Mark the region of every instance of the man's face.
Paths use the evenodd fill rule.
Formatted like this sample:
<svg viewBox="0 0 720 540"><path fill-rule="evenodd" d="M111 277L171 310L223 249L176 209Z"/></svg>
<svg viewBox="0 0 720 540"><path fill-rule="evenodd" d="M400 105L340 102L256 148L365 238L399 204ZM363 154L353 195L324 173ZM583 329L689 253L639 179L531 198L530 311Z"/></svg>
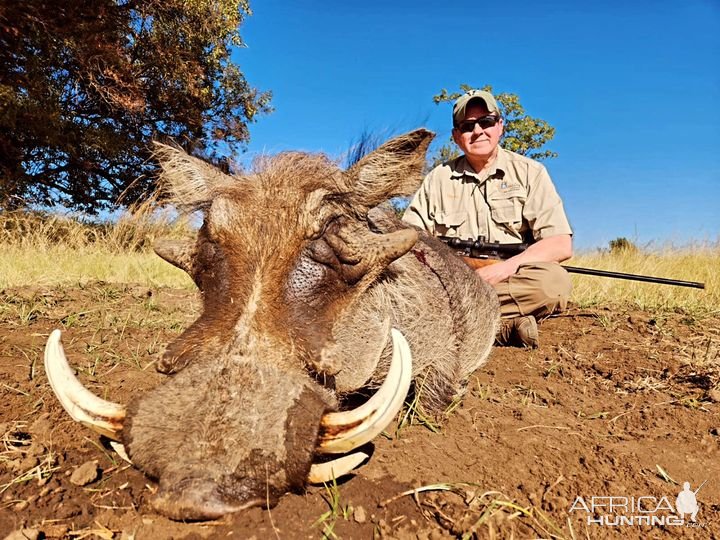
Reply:
<svg viewBox="0 0 720 540"><path fill-rule="evenodd" d="M459 128L453 128L452 135L454 141L472 162L473 158L487 160L493 156L498 145L503 132L503 122L501 118L493 127L482 128L477 122L471 131L464 132ZM472 102L467 106L464 119L461 125L466 122L482 118L490 114L483 102Z"/></svg>

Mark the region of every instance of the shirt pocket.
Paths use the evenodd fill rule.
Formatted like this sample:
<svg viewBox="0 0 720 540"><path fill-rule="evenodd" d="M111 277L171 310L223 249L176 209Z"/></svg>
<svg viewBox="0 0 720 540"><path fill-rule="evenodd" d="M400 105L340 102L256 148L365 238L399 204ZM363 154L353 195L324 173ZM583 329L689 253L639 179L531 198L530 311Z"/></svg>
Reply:
<svg viewBox="0 0 720 540"><path fill-rule="evenodd" d="M465 212L440 212L435 217L435 235L453 237L459 237L459 233L462 225L466 222L467 216Z"/></svg>
<svg viewBox="0 0 720 540"><path fill-rule="evenodd" d="M492 221L501 224L520 224L522 221L522 210L525 199L526 198L516 193L512 194L495 193L488 201L490 208Z"/></svg>

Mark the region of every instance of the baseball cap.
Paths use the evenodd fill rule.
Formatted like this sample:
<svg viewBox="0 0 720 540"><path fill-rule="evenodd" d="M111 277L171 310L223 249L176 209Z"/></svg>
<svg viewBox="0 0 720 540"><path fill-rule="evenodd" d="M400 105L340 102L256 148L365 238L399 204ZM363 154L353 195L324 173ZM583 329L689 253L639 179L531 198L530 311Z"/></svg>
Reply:
<svg viewBox="0 0 720 540"><path fill-rule="evenodd" d="M457 99L453 106L453 125L456 126L464 119L467 106L470 102L477 99L481 100L485 103L486 107L490 113L494 113L501 114L497 102L491 93L481 90L470 90Z"/></svg>

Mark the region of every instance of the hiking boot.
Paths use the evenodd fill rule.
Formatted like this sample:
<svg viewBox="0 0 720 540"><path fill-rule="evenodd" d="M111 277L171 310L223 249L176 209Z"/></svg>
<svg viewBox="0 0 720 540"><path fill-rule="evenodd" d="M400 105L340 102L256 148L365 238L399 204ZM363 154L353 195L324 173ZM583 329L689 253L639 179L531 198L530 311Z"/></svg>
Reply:
<svg viewBox="0 0 720 540"><path fill-rule="evenodd" d="M533 315L529 315L508 319L502 319L500 328L496 336L496 344L503 346L515 346L531 348L537 348L539 345L539 337L537 323Z"/></svg>

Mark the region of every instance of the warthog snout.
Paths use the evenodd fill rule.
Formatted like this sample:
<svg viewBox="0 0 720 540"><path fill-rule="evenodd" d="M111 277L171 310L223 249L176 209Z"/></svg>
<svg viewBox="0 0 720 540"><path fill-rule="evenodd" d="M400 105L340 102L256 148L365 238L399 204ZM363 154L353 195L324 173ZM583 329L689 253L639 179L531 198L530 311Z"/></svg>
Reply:
<svg viewBox="0 0 720 540"><path fill-rule="evenodd" d="M271 366L239 359L211 363L194 363L154 391L131 402L128 408L100 399L82 386L72 373L60 341L60 330L55 330L49 338L45 355L45 366L49 381L63 406L74 419L116 442L119 453L150 476L159 479L158 493L152 504L160 513L175 519L211 519L252 506L276 502L284 492L301 488L308 481L318 483L343 475L363 461L366 455L360 452L318 465L312 465L314 453L347 453L371 440L384 429L397 413L410 386L412 368L409 350L403 336L395 331L395 355L386 382L370 400L354 411L328 413L330 394L324 396L304 380L288 380L288 374ZM256 410L258 399L272 404L261 411Z"/></svg>

